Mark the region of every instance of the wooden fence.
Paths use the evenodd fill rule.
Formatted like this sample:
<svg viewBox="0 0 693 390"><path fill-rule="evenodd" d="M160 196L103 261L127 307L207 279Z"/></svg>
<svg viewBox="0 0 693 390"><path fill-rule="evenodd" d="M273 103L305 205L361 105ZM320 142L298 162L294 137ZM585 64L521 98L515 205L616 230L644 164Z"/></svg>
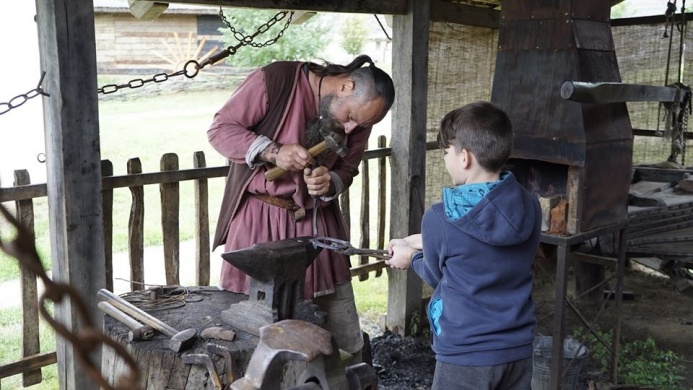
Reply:
<svg viewBox="0 0 693 390"><path fill-rule="evenodd" d="M181 207L179 187L180 182L193 180L194 184L194 205L182 205L195 208L195 285L210 285L210 245L208 180L214 178L226 178L228 166L207 167L204 152L196 152L194 156L194 169L179 169L178 156L169 152L161 157L160 172L143 173L140 161L137 157L127 161L127 175L115 176L112 163L107 160L102 161L102 187L106 281L108 290L113 290L113 230L114 188L128 188L132 196L128 227L128 254L130 266L130 290L140 290L144 279L144 185L158 185L160 190L162 238L166 284L179 285L179 220ZM391 149L386 147L386 138L382 135L378 139L378 148L365 152L361 166L361 206L358 210L360 241L352 244L362 248L372 247L380 249L384 248L387 202L387 159L391 154ZM22 356L20 360L0 365L0 379L19 374L23 374L23 385L27 387L42 382L41 368L56 363L56 351L40 352L39 334L38 297L36 276L21 269L21 287L23 322ZM0 202L16 202L16 215L22 225L34 233L34 207L33 200L47 195L46 183L31 184L27 170L15 171L15 182L13 187L0 188ZM385 266L382 260L369 261L369 257L361 257L351 269L352 276L358 276L360 281L368 279L371 272L380 277ZM370 211L371 192L375 192L377 203L376 238L371 246ZM352 210L350 206L349 191L339 196L347 226L351 226ZM377 181L374 190L368 173L372 168L370 162L375 162Z"/></svg>

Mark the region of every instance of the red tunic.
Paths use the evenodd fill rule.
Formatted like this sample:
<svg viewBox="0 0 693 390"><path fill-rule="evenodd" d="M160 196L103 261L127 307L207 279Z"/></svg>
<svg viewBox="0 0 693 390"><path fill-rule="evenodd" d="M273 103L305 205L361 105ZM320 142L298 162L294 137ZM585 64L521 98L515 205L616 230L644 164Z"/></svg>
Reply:
<svg viewBox="0 0 693 390"><path fill-rule="evenodd" d="M266 194L273 196L289 196L299 205L306 209L306 217L295 222L286 210L265 203L246 194L242 197L238 210L231 220L225 246L226 251L246 248L258 243L303 236L312 236L312 198L307 191L302 172L289 172L273 182L265 181L265 165L254 170L246 192ZM264 75L261 70L256 70L241 84L222 108L216 113L213 123L208 132L209 141L214 148L235 164L245 164L246 153L257 136L254 132L247 130L258 124L266 114L268 109ZM283 144L301 144L306 123L317 116L316 105L307 75L299 71L293 98L289 101L288 114L278 130L274 140ZM335 284L350 281L350 265L347 257L324 249L306 271L305 298L310 298L333 293ZM346 189L352 183L367 144L371 128L361 128L349 134L346 140L349 153L342 159L332 153L323 164L339 175ZM348 239L341 214L335 199L330 201L321 200L318 217L318 235L344 239ZM229 291L247 293L249 288L249 277L226 262L222 262L220 286Z"/></svg>

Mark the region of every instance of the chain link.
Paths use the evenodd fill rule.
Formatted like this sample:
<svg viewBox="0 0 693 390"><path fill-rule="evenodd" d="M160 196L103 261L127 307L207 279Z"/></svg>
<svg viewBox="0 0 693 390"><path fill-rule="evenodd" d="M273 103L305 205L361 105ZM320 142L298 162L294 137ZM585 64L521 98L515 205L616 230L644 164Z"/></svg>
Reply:
<svg viewBox="0 0 693 390"><path fill-rule="evenodd" d="M282 36L292 20L293 12L286 11L282 11L277 14L267 22L261 25L253 35L245 35L234 28L228 21L220 8L219 14L224 22L231 30L239 43L234 46L230 46L218 53L201 62L194 60L189 60L185 65L183 69L172 73L159 73L148 79L134 79L126 83L118 84L108 84L98 89L98 93L109 94L125 88L135 89L143 86L149 83L159 83L164 82L173 77L183 75L191 79L197 76L200 70L209 65L213 65L223 59L231 55L235 55L238 49L243 46L250 46L258 48L265 47L275 43ZM255 37L267 31L274 25L286 17L287 13L289 16L287 22L274 38L268 40L262 43L257 43L253 41Z"/></svg>
<svg viewBox="0 0 693 390"><path fill-rule="evenodd" d="M272 45L280 38L281 38L291 22L294 12L282 11L276 14L266 23L258 27L257 31L253 34L249 36L244 34L242 32L235 29L228 20L223 12L223 10L220 6L219 14L225 24L230 30L232 32L235 39L244 45L248 45L257 48L261 48ZM253 41L256 36L269 30L274 25L283 19L289 13L289 17L282 29L277 34L274 38L268 40L262 43L258 43Z"/></svg>
<svg viewBox="0 0 693 390"><path fill-rule="evenodd" d="M686 96L683 103L683 111L681 132L680 136L681 140L681 165L685 168L686 150L686 133L688 130L688 122L691 111L692 97L692 91L688 88L686 88Z"/></svg>
<svg viewBox="0 0 693 390"><path fill-rule="evenodd" d="M4 206L0 204L0 214L13 226L17 229L17 236L11 241L0 237L0 249L9 255L18 259L20 266L40 279L45 288L39 299L39 312L42 318L61 336L71 343L73 352L91 379L103 389L114 390L127 390L137 388L139 372L136 362L128 353L125 347L106 335L98 328L94 326L86 306L78 291L64 283L55 283L49 278L44 270L35 246L34 235L22 226L19 222ZM115 386L110 385L102 376L98 364L93 363L89 355L99 350L104 345L110 347L130 367L130 372L121 374L118 378ZM77 311L77 317L83 321L77 332L72 332L63 324L55 320L46 308L49 300L56 304L63 302L66 298L70 300L71 304Z"/></svg>
<svg viewBox="0 0 693 390"><path fill-rule="evenodd" d="M4 103L0 103L0 115L4 114L15 108L19 107L25 103L29 100L35 97L40 95L45 96L51 96L43 90L41 85L47 72L43 71L40 79L36 88L24 94L17 95L8 102Z"/></svg>

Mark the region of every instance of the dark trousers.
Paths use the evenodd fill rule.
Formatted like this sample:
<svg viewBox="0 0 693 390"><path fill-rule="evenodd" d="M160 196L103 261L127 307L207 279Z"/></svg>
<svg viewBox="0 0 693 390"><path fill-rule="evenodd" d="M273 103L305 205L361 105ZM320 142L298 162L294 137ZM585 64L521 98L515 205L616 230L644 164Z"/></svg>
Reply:
<svg viewBox="0 0 693 390"><path fill-rule="evenodd" d="M531 390L532 366L532 357L528 358L500 365L474 367L453 365L437 361L432 386L432 390Z"/></svg>

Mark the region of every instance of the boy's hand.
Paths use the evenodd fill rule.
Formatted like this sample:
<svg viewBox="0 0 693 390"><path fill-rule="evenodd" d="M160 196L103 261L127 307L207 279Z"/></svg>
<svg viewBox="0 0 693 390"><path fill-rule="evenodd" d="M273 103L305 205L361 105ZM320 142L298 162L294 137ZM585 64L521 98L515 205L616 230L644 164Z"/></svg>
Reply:
<svg viewBox="0 0 693 390"><path fill-rule="evenodd" d="M314 169L308 168L304 168L303 172L308 191L311 196L326 196L330 190L331 180L328 168L324 166L320 166Z"/></svg>
<svg viewBox="0 0 693 390"><path fill-rule="evenodd" d="M406 240L407 239L393 239L387 244L386 248L392 256L393 252L392 248L396 246L405 246L403 247L409 246Z"/></svg>
<svg viewBox="0 0 693 390"><path fill-rule="evenodd" d="M393 244L394 239L388 245L388 250L391 255L390 259L385 260L385 264L393 268L404 270L408 269L410 267L412 259L412 254L418 250L411 247L405 245L401 245Z"/></svg>

